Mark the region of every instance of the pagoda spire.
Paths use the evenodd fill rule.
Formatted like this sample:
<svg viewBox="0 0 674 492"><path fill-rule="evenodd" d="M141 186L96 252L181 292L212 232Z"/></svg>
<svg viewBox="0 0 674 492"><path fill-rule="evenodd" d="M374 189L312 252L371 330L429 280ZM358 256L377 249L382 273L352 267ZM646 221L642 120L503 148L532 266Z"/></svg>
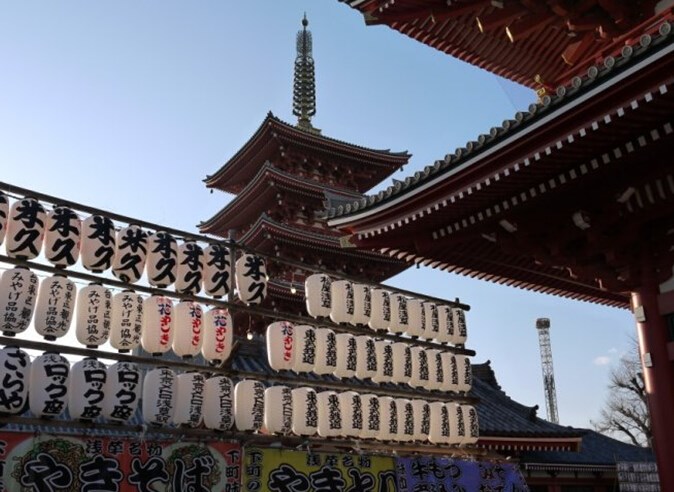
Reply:
<svg viewBox="0 0 674 492"><path fill-rule="evenodd" d="M312 55L312 37L311 32L307 29L308 21L305 13L302 21L303 29L297 32L296 41L297 55L295 60L294 73L293 104L293 114L298 117L297 127L309 132L320 133L311 123L311 117L315 115L316 111L315 79L314 66L314 61Z"/></svg>

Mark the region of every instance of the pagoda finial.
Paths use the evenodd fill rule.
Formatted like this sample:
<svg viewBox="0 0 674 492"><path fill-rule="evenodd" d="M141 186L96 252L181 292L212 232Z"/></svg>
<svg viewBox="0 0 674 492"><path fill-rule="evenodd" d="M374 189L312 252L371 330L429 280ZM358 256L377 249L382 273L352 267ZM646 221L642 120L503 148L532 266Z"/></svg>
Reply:
<svg viewBox="0 0 674 492"><path fill-rule="evenodd" d="M302 22L303 29L298 32L296 38L297 55L295 61L294 77L293 100L293 114L298 117L297 127L304 130L312 132L319 133L320 131L312 126L311 121L311 117L315 115L316 111L315 78L314 67L314 63L312 55L312 37L311 32L307 29L308 21L305 12Z"/></svg>

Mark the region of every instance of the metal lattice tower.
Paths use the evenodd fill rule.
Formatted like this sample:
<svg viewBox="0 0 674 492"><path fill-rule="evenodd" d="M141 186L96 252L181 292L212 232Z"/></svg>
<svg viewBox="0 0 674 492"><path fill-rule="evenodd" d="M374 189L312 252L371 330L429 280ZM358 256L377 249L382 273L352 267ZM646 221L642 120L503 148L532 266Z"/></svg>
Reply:
<svg viewBox="0 0 674 492"><path fill-rule="evenodd" d="M295 61L294 74L293 101L293 114L298 117L297 127L312 132L319 132L311 125L311 117L315 115L316 111L316 99L315 82L314 61L312 55L312 37L311 32L307 30L308 22L305 14L302 21L303 29L297 33L297 38L296 42L297 54Z"/></svg>
<svg viewBox="0 0 674 492"><path fill-rule="evenodd" d="M550 337L550 320L547 318L540 318L536 320L536 327L538 331L542 368L543 379L547 413L547 417L550 422L559 423L553 365Z"/></svg>

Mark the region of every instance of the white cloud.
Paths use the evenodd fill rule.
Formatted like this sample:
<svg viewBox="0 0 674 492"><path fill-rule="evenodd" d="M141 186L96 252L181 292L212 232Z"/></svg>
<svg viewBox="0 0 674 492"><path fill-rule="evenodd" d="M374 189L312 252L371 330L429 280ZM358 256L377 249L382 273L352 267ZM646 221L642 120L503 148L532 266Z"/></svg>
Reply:
<svg viewBox="0 0 674 492"><path fill-rule="evenodd" d="M618 353L618 349L614 347L613 347L608 350L609 355L610 354L616 354Z"/></svg>
<svg viewBox="0 0 674 492"><path fill-rule="evenodd" d="M594 364L598 366L604 366L610 364L611 360L611 358L607 356L597 356L593 361Z"/></svg>

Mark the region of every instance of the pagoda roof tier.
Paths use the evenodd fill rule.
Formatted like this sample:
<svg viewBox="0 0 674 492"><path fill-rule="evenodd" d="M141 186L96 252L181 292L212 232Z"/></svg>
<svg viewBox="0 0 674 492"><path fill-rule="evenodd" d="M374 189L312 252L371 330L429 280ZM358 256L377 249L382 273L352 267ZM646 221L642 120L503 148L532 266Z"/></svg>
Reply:
<svg viewBox="0 0 674 492"><path fill-rule="evenodd" d="M538 103L450 155L379 194L328 211L329 225L350 233L350 243L359 248L375 249L412 263L422 263L450 271L543 292L615 306L628 307L628 291L636 284L638 254L651 254L663 259L662 283L671 275L668 228L674 227L674 179L670 158L674 144L672 115L674 111L674 36L670 36L671 24L663 23L652 36L645 32L639 45L616 58L606 58L600 67ZM650 237L650 252L643 252L639 237Z"/></svg>
<svg viewBox="0 0 674 492"><path fill-rule="evenodd" d="M328 156L346 172L351 171L359 192L363 192L370 189L408 162L411 155L406 152L392 152L388 150L377 150L355 145L298 128L282 121L270 112L255 133L234 156L215 173L204 180L208 188L215 188L235 194L241 191L245 186L257 173L260 167L267 161L274 161L283 151L287 147L297 148L307 155Z"/></svg>
<svg viewBox="0 0 674 492"><path fill-rule="evenodd" d="M331 236L302 229L278 222L266 215L262 215L256 222L238 241L246 246L261 252L271 254L276 253L276 249L280 244L291 248L295 252L305 251L314 253L325 260L333 260L337 259L347 265L357 266L361 271L353 271L354 275L359 276L360 272L366 272L372 282L380 282L402 271L409 266L402 261L376 252L364 250L342 249L339 236Z"/></svg>
<svg viewBox="0 0 674 492"><path fill-rule="evenodd" d="M578 2L512 0L507 2L497 2L490 0L461 0L449 2L442 0L339 0L363 13L367 25L386 25L424 44L493 73L530 87L552 90L573 76L582 74L598 59L619 53L624 46L637 43L645 27L661 23L664 17L672 14L671 3L650 0L614 1L591 0Z"/></svg>
<svg viewBox="0 0 674 492"><path fill-rule="evenodd" d="M317 208L323 208L323 204L327 200L326 193L329 192L331 196L335 195L342 200L354 200L363 196L357 193L328 188L324 184L314 180L297 176L283 171L277 168L271 163L267 162L259 170L255 176L232 201L212 217L198 225L201 232L225 236L229 229L240 229L254 222L258 216L266 210L271 202L276 202L277 196L281 191L299 197L306 202L313 201Z"/></svg>

